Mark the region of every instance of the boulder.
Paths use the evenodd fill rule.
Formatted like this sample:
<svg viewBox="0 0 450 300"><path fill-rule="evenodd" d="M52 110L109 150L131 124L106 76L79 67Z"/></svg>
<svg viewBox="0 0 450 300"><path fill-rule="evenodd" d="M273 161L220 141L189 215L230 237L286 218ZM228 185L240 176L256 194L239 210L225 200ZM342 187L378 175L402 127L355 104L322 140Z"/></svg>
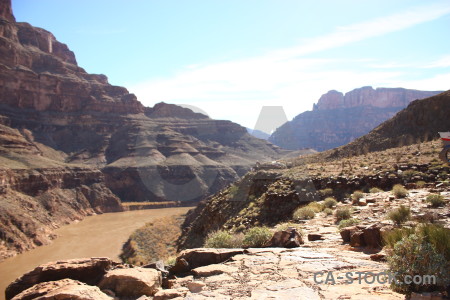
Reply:
<svg viewBox="0 0 450 300"><path fill-rule="evenodd" d="M111 300L114 299L105 294L96 286L91 286L75 280L69 279L64 279L56 281L41 282L23 291L11 299L15 300L42 299L40 300L49 299L60 299L83 300Z"/></svg>
<svg viewBox="0 0 450 300"><path fill-rule="evenodd" d="M344 243L349 243L351 239L351 235L358 230L356 226L349 226L351 227L346 227L341 230L340 229L340 234L342 238Z"/></svg>
<svg viewBox="0 0 450 300"><path fill-rule="evenodd" d="M323 240L323 238L322 234L313 233L309 233L311 234L308 234L308 241L312 241Z"/></svg>
<svg viewBox="0 0 450 300"><path fill-rule="evenodd" d="M363 235L366 246L374 248L381 248L382 246L382 239L380 230L382 226L379 224L373 224L363 229Z"/></svg>
<svg viewBox="0 0 450 300"><path fill-rule="evenodd" d="M224 262L230 258L235 255L244 253L243 249L223 249L201 248L197 248L195 249L190 249L182 251L177 258L175 264L169 271L172 273L182 273L190 271L192 269L212 264L216 264Z"/></svg>
<svg viewBox="0 0 450 300"><path fill-rule="evenodd" d="M194 293L198 293L202 291L202 290L205 285L206 284L200 281L191 281L193 282L189 282L187 286L190 292Z"/></svg>
<svg viewBox="0 0 450 300"><path fill-rule="evenodd" d="M108 289L114 292L117 296L126 297L138 297L143 295L152 296L156 293L161 286L162 280L161 273L154 269L142 268L138 267L136 268L130 268L116 269L108 271L98 285L102 289Z"/></svg>
<svg viewBox="0 0 450 300"><path fill-rule="evenodd" d="M33 270L23 275L10 284L5 291L5 295L7 300L12 298L21 292L37 284L44 282L61 280L66 278L80 281L90 285L96 285L107 271L113 266L117 264L108 258L85 258L83 259L74 259L47 263L39 266Z"/></svg>
<svg viewBox="0 0 450 300"><path fill-rule="evenodd" d="M274 234L267 244L267 247L276 247L291 248L300 247L301 244L304 244L304 242L301 235L299 234L295 228L288 228L290 229L275 232Z"/></svg>
<svg viewBox="0 0 450 300"><path fill-rule="evenodd" d="M205 266L193 269L192 272L195 276L202 277L207 277L215 275L219 275L225 273L231 273L236 272L239 270L237 268L230 266L229 266L222 264L213 264L211 265Z"/></svg>
<svg viewBox="0 0 450 300"><path fill-rule="evenodd" d="M365 243L364 236L363 232L361 231L357 231L353 233L350 238L350 245L353 247L362 247L366 245Z"/></svg>

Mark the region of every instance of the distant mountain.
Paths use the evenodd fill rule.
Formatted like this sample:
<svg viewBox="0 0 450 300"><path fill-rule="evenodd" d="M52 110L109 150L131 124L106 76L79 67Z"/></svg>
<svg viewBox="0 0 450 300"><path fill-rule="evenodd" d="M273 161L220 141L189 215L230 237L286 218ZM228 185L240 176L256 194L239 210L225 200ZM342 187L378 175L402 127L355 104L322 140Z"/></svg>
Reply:
<svg viewBox="0 0 450 300"><path fill-rule="evenodd" d="M271 135L267 133L259 130L247 128L247 132L253 136L260 139L267 140L268 140L270 136Z"/></svg>
<svg viewBox="0 0 450 300"><path fill-rule="evenodd" d="M422 91L399 88L382 88L362 87L343 94L334 90L322 95L317 104L314 104L312 111L307 111L297 116L291 121L286 123L277 129L270 137L269 141L283 148L294 150L305 148L312 148L319 151L323 151L344 145L365 134L386 120L390 119L399 111L404 108L413 100L426 98L441 93L437 91Z"/></svg>
<svg viewBox="0 0 450 300"><path fill-rule="evenodd" d="M355 140L347 145L321 153L322 158L331 158L346 157L350 155L360 154L367 152L379 151L400 146L405 146L422 141L426 141L439 138L438 132L443 132L450 131L450 90L428 98L411 102L408 107L400 111L392 118L386 121L369 133Z"/></svg>

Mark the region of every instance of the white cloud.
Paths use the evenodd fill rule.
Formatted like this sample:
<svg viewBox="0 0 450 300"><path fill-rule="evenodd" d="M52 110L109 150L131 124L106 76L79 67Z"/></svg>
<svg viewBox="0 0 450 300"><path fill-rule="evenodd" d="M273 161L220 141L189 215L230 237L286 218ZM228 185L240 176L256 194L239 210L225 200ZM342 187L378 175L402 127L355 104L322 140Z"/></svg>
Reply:
<svg viewBox="0 0 450 300"><path fill-rule="evenodd" d="M409 75L401 72L402 65L395 62L385 64L376 68L369 68L362 71L359 65L373 62L373 59L356 58L352 60L314 59L301 56L341 46L365 39L405 29L418 24L436 19L450 13L450 2L439 6L435 5L415 8L405 12L366 22L338 28L332 33L306 41L297 47L276 50L261 56L245 59L222 62L205 65L200 64L187 66L170 78L152 79L129 87L144 104L149 106L161 101L198 106L209 114L212 118L229 119L251 128L255 125L261 106L283 105L289 120L302 111L311 109L313 103L325 92L331 89L338 89L343 92L370 84L375 86L425 88L439 89L438 84L445 84L445 76L413 81L399 80ZM449 64L449 56L428 66L440 66Z"/></svg>

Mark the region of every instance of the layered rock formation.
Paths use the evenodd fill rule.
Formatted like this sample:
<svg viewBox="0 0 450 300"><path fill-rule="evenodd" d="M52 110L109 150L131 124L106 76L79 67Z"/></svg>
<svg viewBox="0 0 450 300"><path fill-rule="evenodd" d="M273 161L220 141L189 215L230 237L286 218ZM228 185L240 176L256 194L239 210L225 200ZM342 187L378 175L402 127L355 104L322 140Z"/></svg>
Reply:
<svg viewBox="0 0 450 300"><path fill-rule="evenodd" d="M228 121L216 121L185 108L163 103L147 108L124 88L110 85L106 76L87 73L77 65L75 55L65 44L58 42L50 32L27 24L16 22L12 14L10 0L1 0L0 5L0 132L0 173L2 177L0 188L5 195L8 204L0 207L2 222L0 233L3 257L47 242L51 236L51 229L89 214L121 210L120 201L164 201L193 202L222 188L249 170L256 160L271 160L281 155L279 148L249 135L243 127ZM55 210L55 202L62 208Z"/></svg>
<svg viewBox="0 0 450 300"><path fill-rule="evenodd" d="M349 144L323 153L323 157L328 158L344 157L368 152L379 151L387 149L435 139L439 137L438 132L445 132L450 130L450 91L446 91L435 96L420 100L413 101L408 107L399 112L392 118L383 123L368 134L361 137Z"/></svg>
<svg viewBox="0 0 450 300"><path fill-rule="evenodd" d="M319 151L323 151L344 145L365 134L386 120L392 117L399 111L408 105L411 101L428 97L438 94L440 92L411 90L399 88L381 88L363 87L344 94L336 91L330 91L322 96L314 106L312 111L305 112L297 116L291 121L278 128L272 135L269 140L275 144L288 149L312 148Z"/></svg>

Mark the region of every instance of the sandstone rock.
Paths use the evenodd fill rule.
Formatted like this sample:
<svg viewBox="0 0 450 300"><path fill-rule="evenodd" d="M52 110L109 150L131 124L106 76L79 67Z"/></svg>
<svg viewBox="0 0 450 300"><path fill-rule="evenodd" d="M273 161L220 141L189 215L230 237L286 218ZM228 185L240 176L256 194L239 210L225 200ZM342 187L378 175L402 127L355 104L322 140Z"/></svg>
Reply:
<svg viewBox="0 0 450 300"><path fill-rule="evenodd" d="M137 267L139 268L116 269L108 271L98 285L102 289L110 289L117 295L123 297L138 297L143 295L150 296L154 295L161 286L162 280L161 273L153 269L147 269Z"/></svg>
<svg viewBox="0 0 450 300"><path fill-rule="evenodd" d="M6 299L10 299L21 292L41 282L54 281L67 278L80 281L92 285L96 285L107 271L116 264L108 258L88 258L84 259L75 259L63 261L52 262L41 265L17 279L8 286L5 291Z"/></svg>
<svg viewBox="0 0 450 300"><path fill-rule="evenodd" d="M322 234L315 233L312 233L308 234L308 241L324 240L323 239L323 238Z"/></svg>
<svg viewBox="0 0 450 300"><path fill-rule="evenodd" d="M69 279L64 279L56 281L42 282L31 287L23 291L11 299L15 300L42 299L62 299L85 300L111 300L114 299L105 294L96 286L90 286L75 280Z"/></svg>
<svg viewBox="0 0 450 300"><path fill-rule="evenodd" d="M340 229L340 234L344 243L349 243L351 239L351 236L358 230L356 226L352 226L350 227L346 227L341 230Z"/></svg>
<svg viewBox="0 0 450 300"><path fill-rule="evenodd" d="M202 290L205 285L205 283L198 281L191 281L193 282L189 282L187 286L190 292L194 293L198 293L202 291Z"/></svg>
<svg viewBox="0 0 450 300"><path fill-rule="evenodd" d="M189 291L187 288L180 288L178 289L167 289L161 290L156 293L153 298L153 300L164 300L171 299L179 297L185 297L186 295Z"/></svg>
<svg viewBox="0 0 450 300"><path fill-rule="evenodd" d="M207 277L224 273L232 273L237 271L237 268L235 268L221 264L211 264L213 265L209 265L193 269L192 271L195 276L202 277Z"/></svg>
<svg viewBox="0 0 450 300"><path fill-rule="evenodd" d="M386 254L384 252L381 252L377 253L370 255L370 259L374 261L377 261L382 262L386 261Z"/></svg>
<svg viewBox="0 0 450 300"><path fill-rule="evenodd" d="M267 244L267 247L276 247L291 248L300 247L304 242L301 235L293 228L291 228L286 230L275 232L274 234Z"/></svg>
<svg viewBox="0 0 450 300"><path fill-rule="evenodd" d="M187 272L192 269L207 265L213 264L217 264L225 261L235 255L243 253L243 249L222 249L202 248L197 249L190 249L182 251L178 256L175 264L169 271L173 273L180 273Z"/></svg>
<svg viewBox="0 0 450 300"><path fill-rule="evenodd" d="M350 245L353 247L362 247L366 245L364 238L364 233L361 231L357 231L352 234L351 233L350 241Z"/></svg>
<svg viewBox="0 0 450 300"><path fill-rule="evenodd" d="M382 246L382 241L381 232L380 230L382 226L379 224L374 224L372 225L367 227L363 229L363 235L364 241L366 246L374 248L381 248Z"/></svg>

